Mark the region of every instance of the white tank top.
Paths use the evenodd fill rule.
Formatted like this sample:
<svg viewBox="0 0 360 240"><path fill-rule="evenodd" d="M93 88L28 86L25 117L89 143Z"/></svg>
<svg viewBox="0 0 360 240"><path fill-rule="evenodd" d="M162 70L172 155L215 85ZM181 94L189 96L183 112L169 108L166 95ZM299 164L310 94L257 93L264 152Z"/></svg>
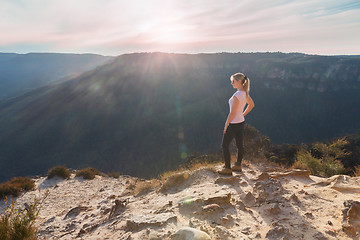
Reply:
<svg viewBox="0 0 360 240"><path fill-rule="evenodd" d="M246 103L246 92L244 91L236 91L233 95L229 100L230 111L232 106L234 99L235 96L239 101L238 109L236 109L236 114L234 118L230 123L240 123L245 121L245 119L243 115L243 111L245 107Z"/></svg>

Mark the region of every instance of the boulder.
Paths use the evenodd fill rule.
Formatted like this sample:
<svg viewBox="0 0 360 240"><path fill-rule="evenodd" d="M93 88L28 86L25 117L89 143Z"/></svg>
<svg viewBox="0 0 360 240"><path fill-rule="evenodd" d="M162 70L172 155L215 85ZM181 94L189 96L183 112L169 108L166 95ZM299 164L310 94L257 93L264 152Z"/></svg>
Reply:
<svg viewBox="0 0 360 240"><path fill-rule="evenodd" d="M188 227L184 227L180 229L175 233L171 236L171 239L173 240L211 240L210 236L206 233L197 229Z"/></svg>

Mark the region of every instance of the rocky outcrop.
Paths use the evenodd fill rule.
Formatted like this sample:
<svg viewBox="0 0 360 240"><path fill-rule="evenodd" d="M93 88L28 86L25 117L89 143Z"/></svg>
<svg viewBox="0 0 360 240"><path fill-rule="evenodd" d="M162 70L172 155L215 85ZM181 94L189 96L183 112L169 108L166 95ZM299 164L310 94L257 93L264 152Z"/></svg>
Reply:
<svg viewBox="0 0 360 240"><path fill-rule="evenodd" d="M175 221L177 220L177 216L173 213L162 213L158 214L150 214L138 215L132 216L127 219L126 225L126 229L130 231L135 231L142 228L147 227L155 226L159 227L170 221Z"/></svg>
<svg viewBox="0 0 360 240"><path fill-rule="evenodd" d="M342 239L347 240L356 239L360 229L360 202L347 200L359 198L355 183L360 178L343 176L324 178L309 175L306 171L293 170L282 172L277 168L262 165L257 168L249 164L252 167L244 166L242 174L234 177L224 177L208 170L188 171L188 178L182 173L168 178L168 182L163 185L163 192L152 190L139 195L134 192L123 195L130 185L138 188L137 184L143 181L131 181L127 178L112 179L100 176L90 181L79 181L73 178L59 182L57 188L46 189L49 193L40 212L38 239L74 239L78 237L85 240L96 239L119 239L124 240L147 239L156 240L175 239L219 239L224 240L247 239L306 239L329 240ZM33 191L19 197L20 201L32 200L37 192ZM40 177L37 181L39 187L43 182ZM222 179L215 185L217 179Z"/></svg>

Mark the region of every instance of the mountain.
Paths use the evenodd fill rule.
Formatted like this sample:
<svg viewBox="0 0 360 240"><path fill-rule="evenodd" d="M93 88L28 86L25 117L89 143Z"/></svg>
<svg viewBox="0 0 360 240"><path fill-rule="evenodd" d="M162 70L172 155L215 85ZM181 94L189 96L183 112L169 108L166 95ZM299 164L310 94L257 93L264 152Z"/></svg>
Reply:
<svg viewBox="0 0 360 240"><path fill-rule="evenodd" d="M49 86L45 86L13 99L0 103L0 143L1 149L0 170L0 181L14 176L44 173L50 167L61 164L77 169L92 166L104 171L116 171L134 176L149 177L176 167L192 154L213 153L220 151L223 125L228 113L228 99L233 93L229 78L235 72L245 72L251 80L251 95L255 103L255 108L247 117L247 123L253 126L269 137L273 143L298 143L331 138L353 133L360 129L360 112L355 110L360 103L359 92L360 56L317 56L300 54L268 53L243 53L195 54L138 53L121 55L111 62L68 81Z"/></svg>
<svg viewBox="0 0 360 240"><path fill-rule="evenodd" d="M4 53L0 53L0 100L3 99L17 96L49 83L55 82L59 80L66 80L105 63L114 58L91 54L70 54L48 53L32 53L26 54Z"/></svg>
<svg viewBox="0 0 360 240"><path fill-rule="evenodd" d="M221 166L208 166L188 171L178 172L163 180L145 180L128 176L121 176L117 179L98 175L92 181L73 176L66 180L58 178L47 179L43 177L35 179L37 190L27 192L16 199L16 205L22 208L25 204L30 205L37 197L40 210L36 224L38 228L37 239L161 239L165 240L194 239L222 239L226 240L245 239L267 239L271 240L286 239L341 239L345 240L358 239L360 227L360 204L359 200L360 178L341 175L325 178L316 177L303 170L293 170L287 171L274 167L268 162L244 164L244 172L230 177L223 177L214 172ZM200 233L204 238L185 238L186 234ZM0 200L0 214L5 204Z"/></svg>

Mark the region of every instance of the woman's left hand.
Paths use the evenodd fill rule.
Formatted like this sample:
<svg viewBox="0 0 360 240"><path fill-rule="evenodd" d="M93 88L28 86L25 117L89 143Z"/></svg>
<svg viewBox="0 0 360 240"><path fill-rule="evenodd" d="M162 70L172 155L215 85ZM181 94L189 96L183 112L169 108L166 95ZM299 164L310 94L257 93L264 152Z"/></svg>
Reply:
<svg viewBox="0 0 360 240"><path fill-rule="evenodd" d="M228 126L229 125L225 125L223 132L225 134L227 130Z"/></svg>

